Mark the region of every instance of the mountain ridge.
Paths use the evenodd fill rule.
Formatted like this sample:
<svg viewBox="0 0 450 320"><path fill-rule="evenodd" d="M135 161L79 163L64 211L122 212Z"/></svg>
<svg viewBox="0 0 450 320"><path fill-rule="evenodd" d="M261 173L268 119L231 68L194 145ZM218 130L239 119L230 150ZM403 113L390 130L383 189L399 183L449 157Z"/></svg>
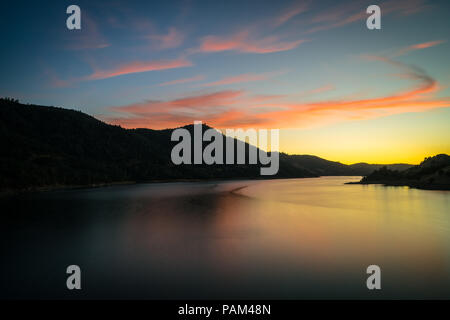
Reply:
<svg viewBox="0 0 450 320"><path fill-rule="evenodd" d="M0 190L31 190L56 186L92 186L116 183L179 180L257 178L293 178L316 177L326 175L351 175L366 176L383 165L360 164L347 165L310 155L291 155L280 153L280 170L276 176L260 177L260 165L174 165L170 159L170 151L176 143L169 140L173 129L156 130L143 128L133 129L125 129L119 126L106 123L80 111L50 106L26 105L10 99L0 99L0 152L1 156L0 165ZM245 143L246 153L254 146ZM396 164L394 166L410 167L412 165ZM183 127L192 130L194 125L187 125ZM224 135L222 139L232 139ZM236 144L245 142L236 140Z"/></svg>
<svg viewBox="0 0 450 320"><path fill-rule="evenodd" d="M390 169L385 166L376 170L369 175L362 178L357 184L382 184L386 186L407 186L420 189L439 190L450 190L450 156L446 154L439 154L435 156L425 158L420 164L402 171L394 170Z"/></svg>

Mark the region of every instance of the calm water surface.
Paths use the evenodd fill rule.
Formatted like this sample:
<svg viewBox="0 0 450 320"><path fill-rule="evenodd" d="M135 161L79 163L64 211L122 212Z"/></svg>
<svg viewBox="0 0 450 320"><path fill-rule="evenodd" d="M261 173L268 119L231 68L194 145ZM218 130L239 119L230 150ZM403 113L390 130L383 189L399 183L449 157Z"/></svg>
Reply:
<svg viewBox="0 0 450 320"><path fill-rule="evenodd" d="M148 184L80 190L40 193L0 200L2 211L1 235L2 247L1 278L1 298L134 298L185 299L208 298L298 299L311 298L450 298L450 192L417 190L403 187L344 185L347 181L357 181L360 177L322 177L324 178L251 181ZM380 265L382 273L382 290L374 292L366 289L366 267L372 264ZM66 290L66 267L72 264L80 265L82 272L82 291Z"/></svg>

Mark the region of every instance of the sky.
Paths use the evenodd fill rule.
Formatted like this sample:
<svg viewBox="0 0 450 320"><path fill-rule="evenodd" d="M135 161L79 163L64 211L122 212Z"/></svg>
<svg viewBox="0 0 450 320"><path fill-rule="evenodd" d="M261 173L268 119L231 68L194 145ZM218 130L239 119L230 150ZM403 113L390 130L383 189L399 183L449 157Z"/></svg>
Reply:
<svg viewBox="0 0 450 320"><path fill-rule="evenodd" d="M450 154L450 63L450 42L449 1L405 0L365 1L74 1L19 1L0 3L0 35L3 43L0 52L0 96L14 97L25 103L56 106L80 110L106 122L128 128L142 127L156 129L173 128L199 121L219 129L233 128L280 129L280 151L292 154L310 154L345 163L420 163L424 157L442 153ZM74 3L81 8L81 30L69 30L66 26L66 8ZM366 7L376 3L381 9L381 30L368 30Z"/></svg>

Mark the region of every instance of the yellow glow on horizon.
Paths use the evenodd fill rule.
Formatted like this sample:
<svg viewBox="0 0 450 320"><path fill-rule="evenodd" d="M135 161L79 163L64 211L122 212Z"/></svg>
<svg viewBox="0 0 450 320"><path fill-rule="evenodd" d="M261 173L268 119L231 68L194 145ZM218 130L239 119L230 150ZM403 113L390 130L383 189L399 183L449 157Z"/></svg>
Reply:
<svg viewBox="0 0 450 320"><path fill-rule="evenodd" d="M423 161L425 157L428 157L443 153L450 154L450 150L448 147L446 150L437 148L430 148L426 150L420 150L412 148L406 151L404 147L401 151L399 148L387 150L378 149L374 150L336 150L322 151L317 148L311 147L313 148L305 148L301 149L295 148L281 148L281 151L288 154L305 154L317 156L327 160L340 162L346 164L352 164L362 162L373 164L392 164L397 163L418 164Z"/></svg>
<svg viewBox="0 0 450 320"><path fill-rule="evenodd" d="M305 130L297 129L288 129L280 130L280 151L290 154L305 154L314 155L329 160L349 164L361 162L384 164L399 163L419 164L424 158L442 153L450 154L450 130L448 124L450 117L450 108L426 112L405 114L371 120L340 123L326 128L321 128Z"/></svg>

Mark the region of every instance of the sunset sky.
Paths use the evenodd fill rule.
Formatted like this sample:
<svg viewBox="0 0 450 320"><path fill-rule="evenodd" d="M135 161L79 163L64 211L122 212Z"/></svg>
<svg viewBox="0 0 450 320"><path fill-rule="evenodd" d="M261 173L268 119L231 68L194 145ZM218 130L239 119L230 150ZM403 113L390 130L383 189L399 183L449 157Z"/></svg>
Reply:
<svg viewBox="0 0 450 320"><path fill-rule="evenodd" d="M322 1L32 1L3 2L0 6L0 33L3 44L0 53L0 96L17 97L21 102L62 107L80 110L107 122L129 128L143 127L157 129L178 127L199 120L217 128L255 128L280 129L280 150L287 153L310 154L345 163L365 162L376 163L408 162L419 163L424 157L442 153L450 154L450 38L450 1L403 0L371 1ZM81 30L67 30L66 25L66 7L75 3L81 7ZM366 7L372 4L380 5L382 30L368 30L366 26Z"/></svg>

